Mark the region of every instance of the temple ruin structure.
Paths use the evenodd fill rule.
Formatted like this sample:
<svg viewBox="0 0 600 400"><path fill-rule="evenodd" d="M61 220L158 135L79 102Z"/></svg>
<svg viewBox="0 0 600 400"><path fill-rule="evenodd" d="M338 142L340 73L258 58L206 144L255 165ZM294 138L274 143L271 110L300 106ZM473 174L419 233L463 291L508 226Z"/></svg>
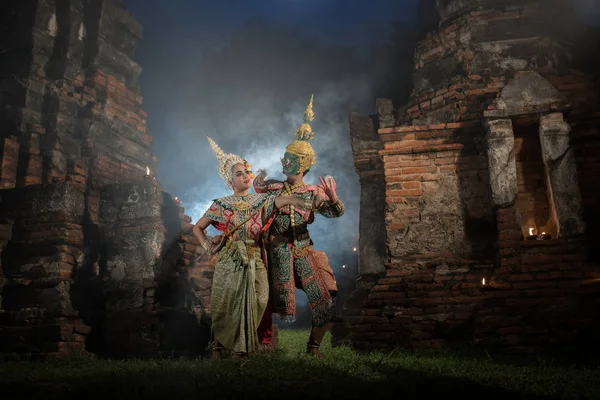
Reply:
<svg viewBox="0 0 600 400"><path fill-rule="evenodd" d="M207 310L213 261L205 258L195 263L197 244L191 232L191 221L177 200L163 190L153 175L159 161L149 146L153 143L147 127L138 84L141 68L133 60L135 49L142 36L142 28L126 9L121 0L67 1L50 0L38 1L6 0L0 6L0 353L2 357L70 354L74 352L88 352L117 356L189 355L201 353L208 339L207 325L202 322Z"/></svg>
<svg viewBox="0 0 600 400"><path fill-rule="evenodd" d="M597 342L600 326L600 189L600 113L597 82L571 64L577 39L569 36L577 24L567 2L527 0L437 0L440 26L419 42L414 55L413 91L409 104L399 108L387 99L377 99L377 115L350 114L350 128L355 164L361 183L359 286L346 305L343 327L336 328L337 340L347 339L356 348L385 348L398 344L429 349L478 344L490 348L528 350Z"/></svg>

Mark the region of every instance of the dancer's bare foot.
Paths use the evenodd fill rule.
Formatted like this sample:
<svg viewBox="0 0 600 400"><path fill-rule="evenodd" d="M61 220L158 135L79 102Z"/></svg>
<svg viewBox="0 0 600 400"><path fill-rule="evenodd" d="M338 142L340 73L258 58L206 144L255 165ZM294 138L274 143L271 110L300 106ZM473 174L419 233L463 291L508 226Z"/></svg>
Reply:
<svg viewBox="0 0 600 400"><path fill-rule="evenodd" d="M211 347L211 360L220 360L222 355L222 351L223 347L218 343L213 343Z"/></svg>
<svg viewBox="0 0 600 400"><path fill-rule="evenodd" d="M308 343L307 344L307 354L314 356L318 358L323 358L324 356L320 351L320 345L316 344L311 344L310 342Z"/></svg>
<svg viewBox="0 0 600 400"><path fill-rule="evenodd" d="M320 351L320 345L329 327L329 323L325 325L320 327L312 327L308 342L307 343L307 353L322 359L323 355Z"/></svg>

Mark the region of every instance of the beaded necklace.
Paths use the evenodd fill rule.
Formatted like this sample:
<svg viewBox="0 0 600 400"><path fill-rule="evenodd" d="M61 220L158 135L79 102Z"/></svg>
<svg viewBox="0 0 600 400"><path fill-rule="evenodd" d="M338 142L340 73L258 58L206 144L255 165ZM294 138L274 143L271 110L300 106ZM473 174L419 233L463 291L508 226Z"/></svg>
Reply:
<svg viewBox="0 0 600 400"><path fill-rule="evenodd" d="M232 202L232 206L236 212L237 212L243 215L247 215L251 210L252 209L252 205L247 201L248 195L241 196L235 195L233 195L235 201Z"/></svg>
<svg viewBox="0 0 600 400"><path fill-rule="evenodd" d="M297 239L295 221L295 207L292 205L289 206L290 212L289 216L290 218L290 223L292 231L293 239L293 245L294 249L297 249ZM288 182L284 182L284 188L283 192L287 195L293 195L295 190L306 185L301 181L291 186Z"/></svg>

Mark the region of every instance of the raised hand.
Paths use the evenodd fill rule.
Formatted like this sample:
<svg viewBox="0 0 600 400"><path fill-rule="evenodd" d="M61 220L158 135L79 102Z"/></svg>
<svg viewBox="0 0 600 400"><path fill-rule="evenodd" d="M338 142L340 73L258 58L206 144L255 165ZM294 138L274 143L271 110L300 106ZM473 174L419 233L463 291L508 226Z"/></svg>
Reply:
<svg viewBox="0 0 600 400"><path fill-rule="evenodd" d="M218 245L220 242L223 236L224 235L215 235L211 240L211 245Z"/></svg>
<svg viewBox="0 0 600 400"><path fill-rule="evenodd" d="M319 177L320 180L325 194L329 199L330 201L335 202L337 199L337 195L336 190L337 186L335 180L332 176L328 175L324 177Z"/></svg>
<svg viewBox="0 0 600 400"><path fill-rule="evenodd" d="M264 182L267 176L267 174L266 170L262 169L260 170L259 170L257 175L254 180L254 185L259 187L265 184L264 183Z"/></svg>

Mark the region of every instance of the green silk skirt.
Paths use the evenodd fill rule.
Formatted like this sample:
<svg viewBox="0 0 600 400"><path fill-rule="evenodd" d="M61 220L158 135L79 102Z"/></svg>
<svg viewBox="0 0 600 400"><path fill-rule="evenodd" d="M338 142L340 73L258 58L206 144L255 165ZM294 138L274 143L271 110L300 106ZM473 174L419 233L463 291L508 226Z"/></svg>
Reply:
<svg viewBox="0 0 600 400"><path fill-rule="evenodd" d="M229 242L218 252L213 278L211 294L211 307L212 330L213 340L219 343L226 349L235 352L251 353L258 350L259 344L257 330L267 305L269 294L268 274L261 257L261 251L257 244L251 240L242 241L238 240Z"/></svg>

